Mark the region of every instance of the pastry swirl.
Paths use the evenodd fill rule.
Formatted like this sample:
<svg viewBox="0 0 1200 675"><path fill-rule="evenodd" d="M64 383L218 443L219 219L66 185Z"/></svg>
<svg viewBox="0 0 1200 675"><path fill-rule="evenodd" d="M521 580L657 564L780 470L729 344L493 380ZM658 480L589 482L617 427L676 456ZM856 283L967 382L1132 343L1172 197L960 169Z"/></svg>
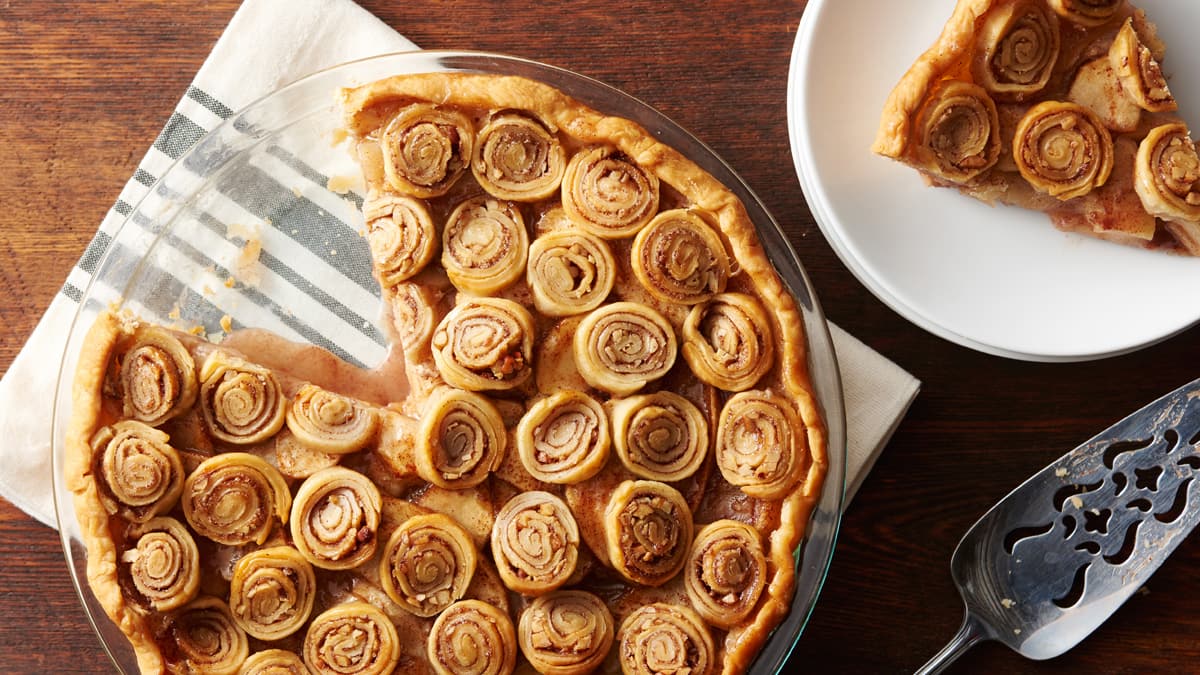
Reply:
<svg viewBox="0 0 1200 675"><path fill-rule="evenodd" d="M344 454L360 450L372 440L378 426L378 418L374 410L352 399L307 383L294 396L286 414L286 423L295 438L308 447L328 454Z"/></svg>
<svg viewBox="0 0 1200 675"><path fill-rule="evenodd" d="M1110 133L1095 114L1083 106L1068 102L1046 101L1032 107L1018 123L1013 142L1013 155L1022 176L1037 190L1063 200L1085 195L1106 182L1111 172L1114 160L1113 143Z"/></svg>
<svg viewBox="0 0 1200 675"><path fill-rule="evenodd" d="M200 372L201 384L200 399L203 416L212 435L221 440L236 444L251 444L270 438L283 426L285 419L286 399L278 382L270 370L218 350L211 353L205 360Z"/></svg>
<svg viewBox="0 0 1200 675"><path fill-rule="evenodd" d="M650 586L660 586L675 576L683 568L693 536L692 514L683 496L674 487L655 481L623 481L613 493L605 509L603 519L607 552L613 567L627 579L635 583Z"/></svg>
<svg viewBox="0 0 1200 675"><path fill-rule="evenodd" d="M159 612L168 612L189 603L198 593L200 575L198 547L191 534L183 524L172 517L154 517L144 524L134 524L126 536L136 544L121 555L121 563L128 565L128 573L137 592L148 606Z"/></svg>
<svg viewBox="0 0 1200 675"><path fill-rule="evenodd" d="M485 196L465 200L453 210L447 220L443 233L442 265L454 286L463 292L476 295L489 295L508 287L525 273L529 244L528 235L522 214L517 204Z"/></svg>
<svg viewBox="0 0 1200 675"><path fill-rule="evenodd" d="M577 523L566 503L548 492L533 491L520 493L509 500L497 513L491 534L491 551L501 579L509 589L527 595L540 595L557 589L566 583L575 571L579 555L580 535Z"/></svg>
<svg viewBox="0 0 1200 675"><path fill-rule="evenodd" d="M682 480L694 474L706 457L709 444L709 429L703 414L691 401L676 393L666 390L612 401L613 442L618 456L627 469L639 477L657 481L670 482Z"/></svg>
<svg viewBox="0 0 1200 675"><path fill-rule="evenodd" d="M438 249L438 234L426 204L416 199L399 195L387 194L363 203L362 209L366 226L366 234L372 258L381 286L389 288L412 277L421 271L433 258Z"/></svg>
<svg viewBox="0 0 1200 675"><path fill-rule="evenodd" d="M518 626L518 637L521 650L534 669L546 675L585 675L596 669L604 660L614 640L615 627L612 614L602 600L592 593L578 590L559 590L537 598L521 614Z"/></svg>
<svg viewBox="0 0 1200 675"><path fill-rule="evenodd" d="M435 330L431 342L435 363L446 382L454 386L473 391L510 389L521 386L530 378L533 369L532 350L535 329L532 317L526 309L517 303L503 298L472 298L450 311Z"/></svg>
<svg viewBox="0 0 1200 675"><path fill-rule="evenodd" d="M379 490L365 475L336 465L314 473L302 483L295 496L292 507L290 529L294 546L313 565L320 568L337 570L353 568L369 559L376 550L382 500Z"/></svg>
<svg viewBox="0 0 1200 675"><path fill-rule="evenodd" d="M527 273L527 278L536 307L541 313L552 316L567 316L590 311L603 303L613 288L617 272L615 259L604 240L580 230L555 230L539 236L530 246Z"/></svg>
<svg viewBox="0 0 1200 675"><path fill-rule="evenodd" d="M1143 109L1152 112L1163 112L1176 110L1178 106L1169 89L1159 63L1153 56L1150 49L1143 44L1133 26L1132 19L1127 19L1109 49L1109 61L1121 84L1121 89Z"/></svg>
<svg viewBox="0 0 1200 675"><path fill-rule="evenodd" d="M558 190L566 167L566 152L554 134L538 121L526 115L515 112L505 112L493 116L478 133L471 166L474 177L481 187L491 195L501 199L517 201L535 201L548 198Z"/></svg>
<svg viewBox="0 0 1200 675"><path fill-rule="evenodd" d="M401 653L398 633L394 625L381 610L365 602L355 601L334 606L315 617L308 627L303 644L303 661L314 675L344 675L350 673L365 675L385 675L394 671Z"/></svg>
<svg viewBox="0 0 1200 675"><path fill-rule="evenodd" d="M919 111L916 124L913 154L916 162L929 173L952 183L966 183L994 166L1000 156L1001 146L997 107L987 91L980 86L959 80L946 80L931 91Z"/></svg>
<svg viewBox="0 0 1200 675"><path fill-rule="evenodd" d="M709 623L722 628L732 628L747 618L754 609L766 585L766 560L760 534L752 526L733 520L719 520L701 528L692 546L684 577L686 590L692 606Z"/></svg>
<svg viewBox="0 0 1200 675"><path fill-rule="evenodd" d="M724 291L731 272L731 264L721 239L697 212L686 209L672 209L658 214L640 231L634 241L631 254L633 273L652 296L665 302L692 305L706 301L714 295Z"/></svg>
<svg viewBox="0 0 1200 675"><path fill-rule="evenodd" d="M221 544L240 545L252 542L262 544L269 537L277 517L283 524L287 524L292 501L291 494L280 472L258 456L247 453L232 452L216 455L202 462L188 477L185 483L181 500L185 517L195 532Z"/></svg>
<svg viewBox="0 0 1200 675"><path fill-rule="evenodd" d="M685 672L701 675L709 673L715 664L715 647L708 629L699 615L688 607L659 602L637 608L622 621L618 634L618 655L623 672L629 675L650 675L654 673Z"/></svg>
<svg viewBox="0 0 1200 675"><path fill-rule="evenodd" d="M666 374L675 362L678 348L676 336L670 323L657 311L645 305L632 302L617 302L602 306L588 314L579 325L573 337L573 352L580 375L592 386L617 395L628 395Z"/></svg>
<svg viewBox="0 0 1200 675"><path fill-rule="evenodd" d="M1060 16L1080 25L1091 27L1098 26L1106 22L1116 14L1116 10L1124 4L1124 0L1047 0L1047 4Z"/></svg>
<svg viewBox="0 0 1200 675"><path fill-rule="evenodd" d="M247 634L262 640L277 640L295 633L307 621L312 610L317 591L315 573L310 563L295 549L289 546L276 546L251 552L240 558L234 566L230 589L229 607L235 621Z"/></svg>
<svg viewBox="0 0 1200 675"><path fill-rule="evenodd" d="M446 387L439 390L427 403L418 434L415 460L418 474L425 480L442 488L459 489L478 485L498 466L504 455L507 443L507 434L502 417L494 404L481 394Z"/></svg>
<svg viewBox="0 0 1200 675"><path fill-rule="evenodd" d="M1039 0L1026 0L998 7L988 13L977 36L976 51L978 55L972 64L975 80L994 96L1018 100L1041 91L1047 84L1059 55L1060 37L1058 18Z"/></svg>
<svg viewBox="0 0 1200 675"><path fill-rule="evenodd" d="M434 621L427 640L427 655L434 671L440 675L507 675L514 670L518 646L515 629L509 616L498 608L479 600L458 600Z"/></svg>
<svg viewBox="0 0 1200 675"><path fill-rule="evenodd" d="M1139 146L1134 169L1134 187L1148 213L1168 221L1180 220L1200 223L1200 157L1185 125L1181 123L1170 123L1153 128L1142 141Z"/></svg>
<svg viewBox="0 0 1200 675"><path fill-rule="evenodd" d="M389 597L405 610L417 616L429 617L441 612L463 596L474 575L478 560L478 554L468 532L450 517L439 513L411 516L394 530L381 555L379 574L383 588Z"/></svg>
<svg viewBox="0 0 1200 675"><path fill-rule="evenodd" d="M475 136L472 123L466 115L453 109L417 102L400 110L384 127L380 140L384 172L389 186L401 194L427 199L443 195L455 184L470 164Z"/></svg>
<svg viewBox="0 0 1200 675"><path fill-rule="evenodd" d="M110 514L119 515L133 522L143 523L171 509L178 500L184 486L184 469L178 452L168 443L168 434L143 423L131 420L125 420L100 429L91 440L93 455L92 472L98 478L97 485L101 501Z"/></svg>
<svg viewBox="0 0 1200 675"><path fill-rule="evenodd" d="M607 239L623 238L634 234L650 221L658 209L660 188L657 176L641 168L631 159L611 146L596 146L576 153L568 163L562 182L562 205L569 217L580 227L594 235Z"/></svg>
<svg viewBox="0 0 1200 675"><path fill-rule="evenodd" d="M428 289L417 283L404 282L394 286L390 299L390 306L392 313L392 324L395 329L398 342L405 351L409 352L427 345L434 330L436 301Z"/></svg>
<svg viewBox="0 0 1200 675"><path fill-rule="evenodd" d="M166 625L166 632L174 644L174 652L169 659L169 671L174 672L188 673L199 672L216 675L235 675L249 654L249 643L246 635L234 620L227 605L219 597L201 596L170 615Z"/></svg>
<svg viewBox="0 0 1200 675"><path fill-rule="evenodd" d="M252 654L243 664L237 675L309 675L309 672L299 655L282 649L269 649Z"/></svg>
<svg viewBox="0 0 1200 675"><path fill-rule="evenodd" d="M738 487L749 496L765 499L776 499L787 493L800 479L807 463L807 444L804 425L791 401L769 391L751 390L734 395L728 400L720 413L714 446L718 468L727 482Z"/></svg>
<svg viewBox="0 0 1200 675"><path fill-rule="evenodd" d="M573 390L564 390L535 402L521 419L516 430L517 448L521 462L533 477L544 482L560 484L575 484L590 478L602 469L607 459L611 445L608 415L599 403L587 394Z"/></svg>
<svg viewBox="0 0 1200 675"><path fill-rule="evenodd" d="M729 391L741 391L751 388L774 364L774 350L771 327L766 313L757 299L750 295L739 293L722 293L703 304L693 307L684 321L682 352L685 359L698 379L717 388Z"/></svg>
<svg viewBox="0 0 1200 675"><path fill-rule="evenodd" d="M181 342L161 327L139 324L131 336L131 342L120 358L120 389L122 393L123 416L154 427L189 410L195 401L198 391L198 383L194 359Z"/></svg>

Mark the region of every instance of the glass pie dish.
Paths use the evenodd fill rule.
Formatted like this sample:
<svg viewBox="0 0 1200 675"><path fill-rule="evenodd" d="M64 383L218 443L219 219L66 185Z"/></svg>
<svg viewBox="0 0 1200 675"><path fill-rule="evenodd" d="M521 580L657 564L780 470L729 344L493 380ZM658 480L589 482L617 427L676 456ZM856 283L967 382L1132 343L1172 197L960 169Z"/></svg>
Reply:
<svg viewBox="0 0 1200 675"><path fill-rule="evenodd" d="M833 346L816 296L786 237L749 188L706 146L650 107L606 85L557 68L500 55L463 52L413 52L376 57L331 68L295 82L229 117L179 157L115 232L86 289L70 333L59 375L53 426L55 500L65 555L82 603L106 650L122 672L137 672L136 660L122 632L110 621L86 582L86 551L63 474L64 434L71 413L72 379L85 332L102 309L125 307L142 319L213 337L232 329L261 328L293 341L321 346L352 365L370 368L383 361L388 348L380 323L380 289L372 276L370 250L359 232L361 196L352 190L359 171L340 131L344 120L334 95L339 89L402 73L461 72L517 75L547 83L599 111L633 120L717 178L743 201L765 251L801 311L807 343L808 369L827 429L828 470L802 544L795 550L796 584L790 610L757 658L750 672L778 673L800 635L817 598L831 558L839 521L845 481L845 425L840 382Z"/></svg>

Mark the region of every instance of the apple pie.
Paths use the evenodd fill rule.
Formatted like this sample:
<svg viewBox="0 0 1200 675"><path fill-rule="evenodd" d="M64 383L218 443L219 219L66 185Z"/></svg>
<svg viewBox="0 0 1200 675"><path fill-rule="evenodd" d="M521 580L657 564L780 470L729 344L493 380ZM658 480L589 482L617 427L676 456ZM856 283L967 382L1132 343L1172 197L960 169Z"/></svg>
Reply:
<svg viewBox="0 0 1200 675"><path fill-rule="evenodd" d="M508 673L517 668L546 672L744 672L787 611L795 586L795 557L827 470L824 426L810 382L801 314L766 257L742 202L710 175L627 119L603 115L545 84L517 77L441 73L398 76L340 92L348 133L364 177L363 221L392 348L388 361L374 371L359 370L312 346L295 345L262 330L239 330L215 343L116 311L103 311L91 329L77 371L65 470L88 551L87 578L96 597L131 642L143 672Z"/></svg>
<svg viewBox="0 0 1200 675"><path fill-rule="evenodd" d="M999 202L1045 212L1058 228L1135 246L1200 256L1200 160L1186 124L1180 118L1162 67L1165 47L1145 13L1124 0L960 0L937 40L907 71L886 101L873 151L916 168L932 186L952 187L987 203Z"/></svg>

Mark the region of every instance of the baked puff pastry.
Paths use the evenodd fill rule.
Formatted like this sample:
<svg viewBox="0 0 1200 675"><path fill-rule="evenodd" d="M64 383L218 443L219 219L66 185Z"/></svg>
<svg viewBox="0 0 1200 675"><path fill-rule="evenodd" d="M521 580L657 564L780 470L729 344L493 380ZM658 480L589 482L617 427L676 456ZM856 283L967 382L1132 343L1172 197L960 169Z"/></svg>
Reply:
<svg viewBox="0 0 1200 675"><path fill-rule="evenodd" d="M1169 126L1184 139L1189 136L1163 72L1164 46L1147 15L1127 0L959 0L936 42L915 61L888 96L872 151L913 167L933 186L951 187L989 204L997 202L1045 212L1056 227L1137 247L1196 255L1200 220L1193 210L1163 206L1178 201L1171 194L1188 194L1192 184L1185 170L1172 180L1179 184L1163 190L1149 165L1157 130ZM1171 153L1194 148L1189 140L1182 140ZM1137 172L1128 170L1140 145Z"/></svg>

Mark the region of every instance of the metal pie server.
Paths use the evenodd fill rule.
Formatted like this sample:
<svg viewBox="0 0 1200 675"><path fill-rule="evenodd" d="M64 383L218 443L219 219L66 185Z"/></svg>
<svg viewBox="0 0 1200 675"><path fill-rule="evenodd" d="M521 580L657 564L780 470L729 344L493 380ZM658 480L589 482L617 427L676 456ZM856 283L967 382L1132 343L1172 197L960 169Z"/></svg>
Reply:
<svg viewBox="0 0 1200 675"><path fill-rule="evenodd" d="M981 640L997 640L1030 659L1047 659L1061 654L1081 642L1141 586L1200 521L1200 378L1152 402L1056 460L1016 488L975 523L958 544L951 561L952 576L964 600L966 613L957 635L917 673L936 673Z"/></svg>

